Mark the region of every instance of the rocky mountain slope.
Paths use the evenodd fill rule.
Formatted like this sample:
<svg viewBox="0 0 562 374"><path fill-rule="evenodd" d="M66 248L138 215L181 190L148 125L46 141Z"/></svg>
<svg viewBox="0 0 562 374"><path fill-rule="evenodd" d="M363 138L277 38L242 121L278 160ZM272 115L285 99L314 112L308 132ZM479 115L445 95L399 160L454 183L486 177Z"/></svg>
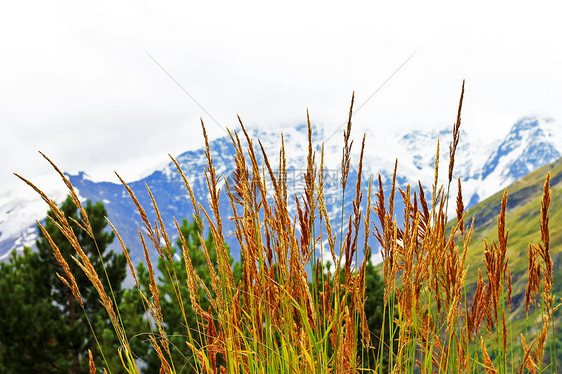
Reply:
<svg viewBox="0 0 562 374"><path fill-rule="evenodd" d="M524 118L515 123L504 139L488 139L485 134L472 134L469 129L463 130L456 158L455 175L463 180L463 192L468 206L473 205L525 175L559 158L562 153L562 126L553 121L537 118ZM445 178L448 159L448 146L451 136L449 128L441 131L427 131L421 130L382 139L375 133L367 132L364 168L364 175L380 173L387 191L391 180L394 161L398 159L398 185L417 184L417 179L427 186L433 182L434 160L438 137L441 143L441 175ZM44 218L47 208L26 185L0 195L0 259L6 258L11 249L33 244L36 237L35 220ZM110 220L114 223L135 257L140 256L137 228L141 226L140 217L123 187L117 183L92 181L85 172L68 176L82 198L104 202ZM174 232L172 217L191 219L193 212L184 184L171 162L165 167L129 184L153 220L154 218L146 186L150 186L170 232ZM341 139L326 143L325 154L327 209L338 223L342 208L346 214L352 211L351 190L342 206L342 194L340 182ZM307 127L301 125L283 130L287 159L289 194L300 193L304 184L303 176L306 165L307 143ZM208 196L204 174L205 161L204 148L182 153L177 159L191 184L195 194L204 206ZM228 179L234 167L234 148L228 136L213 140L210 144L217 173ZM280 132L250 129L252 138L261 140L273 166L277 164L280 143ZM40 188L46 188L58 202L66 195L62 181L35 181ZM314 127L312 140L318 154L327 135L322 128ZM360 138L356 139L349 185L354 189ZM225 218L232 215L222 180L223 191L220 204ZM234 258L238 256L235 242L229 237ZM233 232L233 225L224 218L226 232ZM363 177L362 186L367 187L368 177Z"/></svg>

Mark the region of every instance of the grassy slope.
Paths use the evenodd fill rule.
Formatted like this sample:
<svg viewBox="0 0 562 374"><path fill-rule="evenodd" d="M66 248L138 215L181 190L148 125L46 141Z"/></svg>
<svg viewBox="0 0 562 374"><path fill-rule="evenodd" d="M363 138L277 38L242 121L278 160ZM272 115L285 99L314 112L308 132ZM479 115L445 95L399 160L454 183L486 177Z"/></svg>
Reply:
<svg viewBox="0 0 562 374"><path fill-rule="evenodd" d="M535 329L526 329L525 293L528 275L528 251L529 243L540 243L539 219L543 189L547 173L551 172L551 201L549 210L550 218L550 242L551 254L554 264L554 281L553 292L559 302L562 295L562 223L562 159L559 160L536 171L517 181L508 187L508 208L506 214L506 227L509 231L508 244L508 255L512 276L513 287L512 300L512 338L515 346L519 346L519 333L523 333L528 339L535 336ZM501 191L470 209L467 213L468 221L474 217L475 226L472 241L467 254L467 263L470 267L467 284L474 283L477 278L478 268L484 269L483 259L484 245L484 239L489 243L497 240L497 217L500 211L501 202L503 191ZM560 310L554 315L557 345L560 348L562 325L562 314ZM562 350L557 348L558 363L562 357Z"/></svg>
<svg viewBox="0 0 562 374"><path fill-rule="evenodd" d="M562 159L561 159L536 171L517 181L508 187L508 203L506 215L506 227L509 231L508 244L508 255L513 278L514 298L519 301L522 292L523 299L527 282L528 248L530 242L538 243L540 239L539 219L543 189L547 173L551 172L551 201L549 210L550 218L550 241L551 253L554 263L554 272L555 294L561 295L562 285L562 269L558 269L562 263L562 230L560 224L562 220ZM476 280L478 267L483 268L484 239L489 243L497 240L497 217L500 211L501 199L504 191L501 191L472 208L467 213L468 220L475 219L475 226L471 244L467 256L467 262L470 266L469 281Z"/></svg>
<svg viewBox="0 0 562 374"><path fill-rule="evenodd" d="M550 218L550 243L551 253L554 263L554 280L553 291L559 302L562 295L562 224L562 158L554 163L547 165L517 181L508 187L508 202L506 216L506 228L509 232L507 254L512 274L512 283L513 289L512 296L511 337L513 346L516 350L520 345L519 334L523 333L530 340L535 337L536 330L526 328L525 294L528 275L528 247L530 242L539 244L540 238L539 220L544 184L548 171L551 175L551 201L549 210ZM465 222L468 226L474 217L474 228L471 244L468 250L466 263L469 267L466 284L468 293L472 294L480 267L485 278L484 255L484 240L490 244L497 241L497 219L500 212L503 190L499 192L468 210ZM562 337L562 309L555 314L558 366L562 360L562 348L560 344ZM382 264L378 264L377 268L382 274Z"/></svg>

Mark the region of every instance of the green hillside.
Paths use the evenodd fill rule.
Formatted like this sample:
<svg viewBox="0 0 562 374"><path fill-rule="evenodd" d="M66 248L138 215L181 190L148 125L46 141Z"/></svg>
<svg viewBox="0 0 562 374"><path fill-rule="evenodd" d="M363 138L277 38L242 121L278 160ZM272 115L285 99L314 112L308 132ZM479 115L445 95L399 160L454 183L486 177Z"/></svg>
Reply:
<svg viewBox="0 0 562 374"><path fill-rule="evenodd" d="M539 219L543 189L547 174L550 172L551 203L549 208L550 222L550 244L551 254L554 264L554 292L558 297L562 296L562 218L562 158L529 174L508 187L508 197L506 217L506 228L509 232L507 253L512 274L514 307L520 315L516 317L524 317L521 313L521 305L524 313L524 305L518 301L524 301L525 289L527 284L528 252L529 243L538 243L540 239ZM484 255L485 241L491 244L494 240L497 244L497 220L500 213L503 190L470 208L466 213L465 224L469 226L474 217L474 229L466 260L469 270L467 277L467 285L476 282L479 268L484 272ZM376 268L382 273L382 264L378 264ZM449 228L456 222L455 218L448 224Z"/></svg>
<svg viewBox="0 0 562 374"><path fill-rule="evenodd" d="M529 242L538 243L540 239L539 219L544 183L548 172L550 172L551 201L549 210L550 218L550 243L551 253L554 264L554 293L558 296L562 295L562 270L560 266L562 262L562 229L560 224L562 220L562 158L554 163L547 165L517 181L508 187L508 200L506 216L506 227L509 231L508 244L508 254L513 280L513 291L514 305L517 317L523 317L521 307L523 303L527 281L528 253ZM474 230L472 240L467 255L467 262L470 266L468 277L469 282L477 279L477 269L483 267L484 239L489 243L497 240L497 218L500 212L501 202L503 191L499 192L470 209L467 213L468 221L474 219Z"/></svg>
<svg viewBox="0 0 562 374"><path fill-rule="evenodd" d="M551 198L549 209L550 252L553 263L553 284L551 294L555 296L554 305L560 303L562 293L562 158L557 161L543 167L508 186L505 226L508 232L507 249L506 253L512 276L512 295L511 314L506 310L506 319L507 329L506 333L508 361L516 365L515 369L519 370L522 354L520 334L524 336L528 344L538 336L537 326L542 325L539 307L536 313L532 304L527 315L525 304L525 293L528 281L529 243L537 245L541 243L540 220L541 205L546 177L550 172L550 184ZM485 242L490 247L493 242L498 243L498 217L500 213L503 194L502 190L473 207L466 212L465 225L469 226L474 218L474 227L470 244L466 254L467 276L465 280L467 307L470 308L476 289L479 268L487 284L484 260ZM553 314L554 326L554 340L549 329L550 341L555 342L554 346L545 348L544 364L549 366L553 359L557 361L556 368L546 366L548 372L560 372L562 360L562 308ZM494 351L493 356L499 352L490 342L494 340L493 332L486 344L489 350ZM394 283L401 289L402 279L398 275ZM450 230L456 222L455 218L446 226ZM382 263L375 268L382 274L384 268ZM486 329L482 327L481 334L487 335Z"/></svg>
<svg viewBox="0 0 562 374"><path fill-rule="evenodd" d="M540 240L540 228L539 224L542 196L547 173L550 172L551 203L549 209L550 221L550 250L553 263L553 288L552 293L557 296L554 303L559 302L562 295L562 229L561 225L562 219L562 158L554 163L547 165L517 181L508 187L508 201L506 215L506 228L509 232L507 252L512 276L512 311L511 318L513 334L511 338L515 348L520 346L519 334L522 333L528 337L536 335L536 331L527 329L527 314L525 308L525 292L528 281L528 255L529 243L539 244ZM498 242L497 235L497 218L500 212L503 190L499 192L470 209L467 213L468 223L474 218L474 230L472 240L467 253L467 263L469 267L467 278L468 292L472 294L480 267L484 272L484 240L490 244L493 241ZM560 309L554 316L557 361L562 362L561 334L562 328L562 314ZM529 322L535 317L531 308L529 315Z"/></svg>

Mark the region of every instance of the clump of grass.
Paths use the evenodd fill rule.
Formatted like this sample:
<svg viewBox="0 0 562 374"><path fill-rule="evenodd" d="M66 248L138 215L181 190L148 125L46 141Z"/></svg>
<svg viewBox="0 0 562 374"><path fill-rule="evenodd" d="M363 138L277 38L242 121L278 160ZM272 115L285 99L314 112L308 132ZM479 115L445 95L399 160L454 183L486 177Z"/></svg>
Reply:
<svg viewBox="0 0 562 374"><path fill-rule="evenodd" d="M186 328L185 343L194 355L193 368L200 373L343 373L347 372L404 373L486 372L491 373L556 371L552 319L557 307L550 292L552 285L552 261L549 254L548 210L550 201L549 176L545 182L541 212L541 243L529 246L529 280L526 298L526 307L541 300L534 312L541 315L538 337L520 335L523 350L517 359L513 351L514 343L511 327L511 276L507 257L508 231L505 226L507 191L503 195L498 223L498 242L485 243L484 266L475 285L466 285L466 255L474 225L466 226L460 179L456 201L456 223L448 230L446 215L459 135L464 88L464 81L450 148L447 189L438 185L439 145L436 158L435 177L429 201L420 181L416 190L396 186L397 163L388 199L378 176L379 190L372 195L370 178L366 208L362 209L363 193L361 180L365 136L362 143L352 212L346 218L342 209L339 236L326 209L324 190L324 157L323 148L317 165L308 119L308 150L304 192L299 196L288 196L284 142L282 138L278 167L274 167L260 141L254 142L240 120L241 132L228 132L236 151L234 178L223 182L233 211L231 217L221 217L219 206L221 176L217 175L204 125L207 188L210 196L209 212L200 204L179 164L172 158L190 196L196 222L208 228L216 249L216 266L202 236L198 237L207 261L211 282L203 282L191 260L188 248L176 221L187 278L178 279L173 262L172 245L154 198L147 187L157 219L152 223L133 192L118 175L143 219L143 230L139 229L150 280L149 295L143 292L124 243L113 225L124 252L147 314L152 324L149 339L161 362L161 373L178 373L184 363L174 362L163 320L159 293L151 260L152 246L165 263ZM139 371L111 291L107 291L79 245L64 215L48 197L30 182L23 179L41 195L55 213L53 220L76 250L75 260L96 288L112 322L121 346L118 351L127 372L135 374ZM369 331L365 312L365 274L370 251L368 244L372 234L380 243L383 259L382 269L385 287L384 318L379 337ZM233 219L242 261L242 280L235 280L223 231L223 219ZM346 190L350 168L352 100L344 141L342 164L342 191ZM83 308L82 298L67 264L58 253L57 246L43 229L65 274L60 276ZM398 226L395 209L396 188L404 202L403 223ZM316 257L316 248L327 239L331 258ZM188 302L199 322L190 325L183 306ZM81 204L70 182L56 167L81 211ZM198 292L202 289L211 307L204 309ZM85 213L80 228L92 232ZM292 217L288 208L294 199L297 214ZM551 361L546 366L543 356L548 347ZM182 294L180 282L187 284L189 295ZM373 356L374 367L370 367L363 358ZM377 226L369 219L372 211L379 220ZM325 267L328 259L334 266L333 272ZM92 374L96 370L90 357ZM258 162L260 152L265 164ZM360 250L364 259L358 263Z"/></svg>

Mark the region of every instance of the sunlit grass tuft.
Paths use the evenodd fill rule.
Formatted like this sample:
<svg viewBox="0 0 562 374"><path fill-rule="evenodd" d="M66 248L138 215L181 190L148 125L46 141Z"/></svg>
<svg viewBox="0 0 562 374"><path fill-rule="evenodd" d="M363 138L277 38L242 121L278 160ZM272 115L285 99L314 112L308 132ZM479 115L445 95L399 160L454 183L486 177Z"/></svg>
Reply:
<svg viewBox="0 0 562 374"><path fill-rule="evenodd" d="M242 132L229 132L236 151L234 177L229 180L217 174L204 125L207 166L205 170L210 210L199 203L178 163L172 158L184 182L193 207L195 222L210 233L213 250L200 234L199 239L210 277L205 282L194 265L179 224L175 223L181 242L186 278L179 279L170 239L154 198L148 189L157 219L152 223L131 189L120 179L140 213L144 225L138 231L143 247L149 278L148 292L143 291L117 228L113 227L124 251L143 306L150 322L149 340L160 361L160 373L179 373L186 362L176 362L163 319L159 292L151 257L155 253L164 260L166 276L170 279L185 328L185 346L194 356L190 363L195 371L203 373L343 373L351 372L437 373L460 372L466 373L557 372L553 320L557 304L551 292L553 267L549 247L548 212L550 201L549 175L544 185L537 241L529 246L529 274L525 307L536 305L524 331L512 323L512 290L506 221L507 191L501 196L495 239L484 242L483 265L473 286L467 282L467 254L474 230L473 223L466 218L459 180L459 195L455 197L457 222L447 229L447 213L460 125L464 82L449 150L448 186L438 186L439 162L436 156L435 178L431 191L424 191L421 185L401 188L396 185L396 166L390 192L383 190L381 177L364 192L361 179L365 136L361 145L357 181L349 181L352 142L350 136L353 99L344 136L341 171L342 209L346 199L353 199L353 212L342 212L337 226L326 209L324 191L324 154L313 152L310 120L308 124L308 150L304 192L299 196L288 196L284 142L279 152L279 166L272 165L261 142L251 139L241 121ZM53 202L30 182L23 179L37 190L55 213L55 222L76 250L75 260L95 286L121 344L117 351L127 372L138 373L139 369L111 290L104 289L88 258L84 255L67 220ZM370 251L368 245L371 234L380 242L383 260L384 314L380 335L374 335L369 329L365 312L365 280ZM242 278L235 279L222 222L233 219L241 256ZM84 309L82 298L64 259L57 255L56 243L50 243L64 273L60 276ZM219 202L220 193L228 195L233 216L221 216ZM189 305L197 317L194 325L186 315L184 305ZM403 212L394 211L396 191L404 206ZM345 196L347 184L356 182L355 195ZM79 224L87 233L92 231L86 216ZM316 246L326 242L330 248L318 255ZM67 178L56 168L72 193L76 196ZM297 215L291 215L289 204L295 204ZM397 215L403 216L403 223L398 225ZM203 308L202 296L210 307ZM514 346L523 349L514 353ZM223 178L224 190L219 189ZM264 164L258 162L260 153Z"/></svg>

